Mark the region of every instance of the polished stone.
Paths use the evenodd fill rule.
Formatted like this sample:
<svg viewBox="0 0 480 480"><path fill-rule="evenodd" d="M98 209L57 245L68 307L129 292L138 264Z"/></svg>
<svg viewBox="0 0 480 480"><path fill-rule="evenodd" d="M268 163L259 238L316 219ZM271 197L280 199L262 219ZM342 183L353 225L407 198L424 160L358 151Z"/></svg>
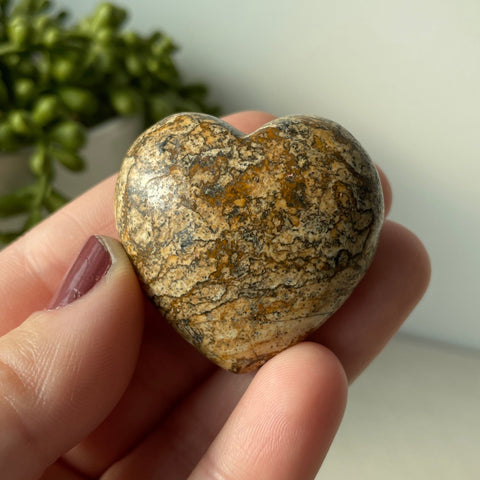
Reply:
<svg viewBox="0 0 480 480"><path fill-rule="evenodd" d="M340 307L361 279L373 258L383 218L383 198L378 174L367 154L349 132L334 122L313 116L293 116L277 119L246 136L219 119L202 114L189 113L173 115L154 125L141 135L130 148L121 168L116 186L115 211L119 236L147 293L171 325L188 341L219 366L235 372L255 370L278 352L306 338Z"/></svg>

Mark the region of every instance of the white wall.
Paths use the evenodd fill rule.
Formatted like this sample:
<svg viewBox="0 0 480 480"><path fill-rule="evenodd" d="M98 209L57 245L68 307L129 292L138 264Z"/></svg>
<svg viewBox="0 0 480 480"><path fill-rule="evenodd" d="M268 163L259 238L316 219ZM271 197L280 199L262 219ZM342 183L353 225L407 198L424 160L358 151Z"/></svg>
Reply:
<svg viewBox="0 0 480 480"><path fill-rule="evenodd" d="M389 176L394 190L394 203L391 218L404 223L418 234L431 253L433 272L431 287L426 297L403 328L411 333L480 348L480 190L479 186L480 172L480 2L476 0L305 0L296 2L284 0L217 0L137 0L117 2L130 8L132 27L141 30L163 29L183 48L176 60L188 78L208 81L215 99L228 111L243 109L263 109L278 115L293 113L314 113L339 121L356 136ZM62 4L81 14L91 10L97 1L70 2L63 0Z"/></svg>

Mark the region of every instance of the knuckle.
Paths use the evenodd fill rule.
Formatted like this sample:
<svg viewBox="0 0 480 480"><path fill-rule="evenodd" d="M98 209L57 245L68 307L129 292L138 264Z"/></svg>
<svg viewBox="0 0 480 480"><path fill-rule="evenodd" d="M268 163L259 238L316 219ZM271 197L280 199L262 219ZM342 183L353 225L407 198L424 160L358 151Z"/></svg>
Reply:
<svg viewBox="0 0 480 480"><path fill-rule="evenodd" d="M29 389L20 375L7 363L0 360L0 422L2 426L2 452L0 452L0 470L18 474L26 468L29 472L41 469L42 465L49 464L37 436L33 431L28 419L24 414L24 401L19 399L27 398L25 392ZM19 459L28 459L28 465L22 465L23 461Z"/></svg>
<svg viewBox="0 0 480 480"><path fill-rule="evenodd" d="M8 440L8 446L7 451L28 453L29 462L43 464L46 458L46 453L43 448L37 426L41 419L35 414L38 406L42 401L37 374L35 348L31 339L18 330L14 332L16 341L14 346L7 345L5 340L0 341L0 422L2 426L2 437Z"/></svg>

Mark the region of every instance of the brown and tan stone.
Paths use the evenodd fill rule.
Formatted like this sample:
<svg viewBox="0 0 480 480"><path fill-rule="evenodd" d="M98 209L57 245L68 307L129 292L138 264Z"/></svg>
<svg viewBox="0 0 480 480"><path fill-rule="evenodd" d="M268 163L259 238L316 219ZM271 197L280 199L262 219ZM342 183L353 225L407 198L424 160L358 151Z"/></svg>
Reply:
<svg viewBox="0 0 480 480"><path fill-rule="evenodd" d="M246 136L219 119L202 114L189 113L173 115L154 125L141 135L130 148L121 168L116 188L115 214L119 235L146 291L165 317L182 336L219 366L235 372L245 372L257 368L278 352L304 339L339 308L363 276L373 257L383 219L383 199L378 175L366 152L346 130L334 122L311 116L293 116L277 119Z"/></svg>

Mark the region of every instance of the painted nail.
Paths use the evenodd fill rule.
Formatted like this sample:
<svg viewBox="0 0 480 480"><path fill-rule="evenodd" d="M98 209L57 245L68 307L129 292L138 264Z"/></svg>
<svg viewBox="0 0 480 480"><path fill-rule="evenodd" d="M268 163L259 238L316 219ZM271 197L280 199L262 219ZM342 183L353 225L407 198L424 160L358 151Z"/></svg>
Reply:
<svg viewBox="0 0 480 480"><path fill-rule="evenodd" d="M64 278L59 288L46 309L54 309L62 307L71 303L75 300L81 297L94 287L97 282L106 274L112 264L112 260L108 251L98 236L91 236L85 244L72 266Z"/></svg>

